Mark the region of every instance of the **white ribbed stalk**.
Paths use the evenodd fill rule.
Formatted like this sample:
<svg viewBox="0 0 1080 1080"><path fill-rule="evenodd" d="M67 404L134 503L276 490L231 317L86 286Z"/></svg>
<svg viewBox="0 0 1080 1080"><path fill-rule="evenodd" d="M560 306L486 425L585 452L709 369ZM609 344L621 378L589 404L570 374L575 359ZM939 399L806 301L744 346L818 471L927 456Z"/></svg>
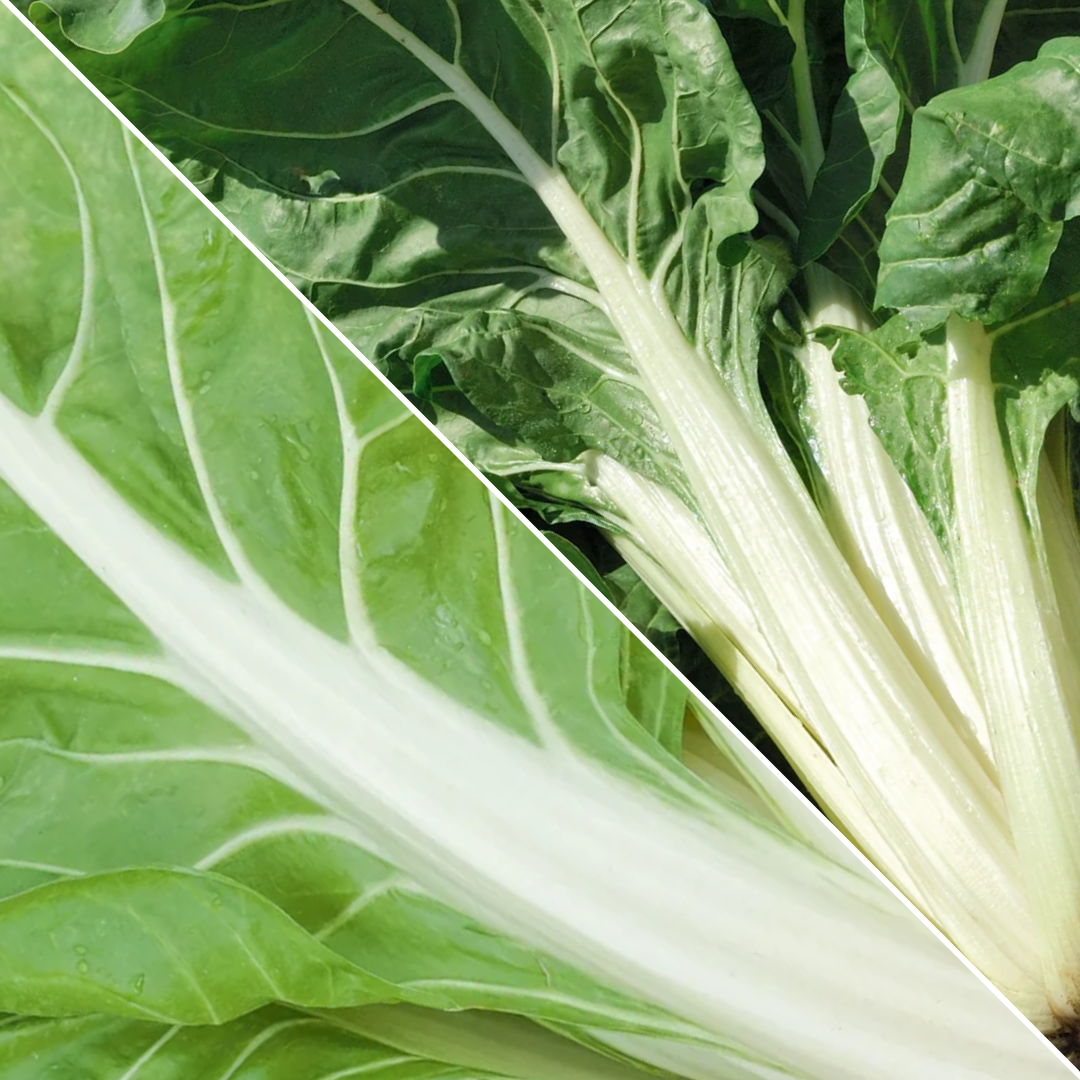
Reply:
<svg viewBox="0 0 1080 1080"><path fill-rule="evenodd" d="M937 923L952 940L1029 1015L1045 1025L1051 1024L1038 971L1036 935L1017 883L1008 883L1013 895L987 898L987 908L971 909L954 901L968 883L948 884L943 894L934 881L910 872L901 855L903 841L882 822L851 770L851 743L858 743L858 730L839 748L822 736L820 745L798 704L782 680L777 684L775 670L758 664L753 626L745 624L731 575L695 517L667 490L604 456L590 462L590 474L605 497L614 503L636 534L634 540L613 536L616 547L673 614L695 637L791 761L799 775L836 822L902 891ZM1022 925L1003 928L994 904L1008 905L1012 900L1019 910ZM978 845L987 823L975 821L967 842ZM1002 948L1002 932L1011 936L1012 954Z"/></svg>
<svg viewBox="0 0 1080 1080"><path fill-rule="evenodd" d="M804 418L821 478L822 513L842 552L873 604L954 727L990 777L996 780L990 759L987 722L971 654L963 630L952 580L943 551L911 492L870 425L870 414L863 398L844 393L828 347L812 341L801 350L800 358L808 382ZM810 298L808 331L835 325L866 333L873 325L854 291L828 270L813 264L805 272Z"/></svg>
<svg viewBox="0 0 1080 1080"><path fill-rule="evenodd" d="M887 838L904 880L918 881L929 915L981 969L1018 1002L1029 1002L1038 985L1032 930L1000 795L874 609L837 548L789 460L757 429L707 362L687 340L662 294L614 247L563 174L542 157L461 66L442 57L371 0L345 1L436 75L496 141L543 202L587 268L685 470L706 530L747 600L808 725L818 734L851 786L857 800Z"/></svg>
<svg viewBox="0 0 1080 1080"><path fill-rule="evenodd" d="M589 467L595 485L620 509L636 538L610 533L612 544L667 608L692 635L784 753L808 789L836 823L918 906L926 908L916 880L907 877L873 820L855 796L847 780L805 724L787 686L721 558L697 520L670 491L601 455Z"/></svg>
<svg viewBox="0 0 1080 1080"><path fill-rule="evenodd" d="M991 742L1040 939L1040 952L1049 1001L1056 1014L1069 1021L1080 1017L1080 759L1075 672L1062 670L1059 664L1064 633L1055 595L1043 571L1006 459L999 428L990 363L992 341L982 326L952 315L947 326L949 440L954 480L957 528L956 574L967 631L984 689L990 724Z"/></svg>
<svg viewBox="0 0 1080 1080"><path fill-rule="evenodd" d="M1080 531L1071 501L1062 488L1061 474L1055 472L1047 454L1042 454L1037 485L1037 503L1045 578L1056 599L1062 633L1056 642L1059 669L1080 674Z"/></svg>

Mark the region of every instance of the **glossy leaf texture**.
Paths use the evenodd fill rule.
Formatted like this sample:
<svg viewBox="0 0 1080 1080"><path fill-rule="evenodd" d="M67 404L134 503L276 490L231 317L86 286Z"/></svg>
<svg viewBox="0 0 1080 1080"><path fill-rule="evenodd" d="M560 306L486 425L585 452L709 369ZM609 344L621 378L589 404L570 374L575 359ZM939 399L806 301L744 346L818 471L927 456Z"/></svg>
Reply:
<svg viewBox="0 0 1080 1080"><path fill-rule="evenodd" d="M1076 396L1075 302L1080 294L1075 272L1077 244L1075 217L1080 168L1072 102L1078 39L1070 37L1044 45L1039 57L987 82L943 94L917 117L909 173L894 208L882 250L887 261L879 282L882 303L909 308L867 335L843 329L835 360L851 387L868 401L873 425L947 548L951 546L951 475L945 403L946 369L943 326L949 309L985 323L992 338L992 373L1001 427L1030 519L1034 520L1039 459L1048 425Z"/></svg>
<svg viewBox="0 0 1080 1080"><path fill-rule="evenodd" d="M909 167L883 237L877 304L892 308L938 306L987 323L1004 322L1035 296L1061 235L1062 224L1080 211L1080 140L1074 104L1080 83L1080 38L1065 38L1045 44L1036 60L1020 64L994 80L942 94L915 118Z"/></svg>
<svg viewBox="0 0 1080 1080"><path fill-rule="evenodd" d="M509 1044L492 1055L502 1067L492 1071L468 1062L443 1061L373 1041L351 1030L349 1023L271 1007L222 1025L185 1028L96 1016L52 1020L14 1019L0 1029L0 1066L12 1080L30 1080L44 1074L74 1073L89 1080L109 1080L125 1074L159 1080L179 1080L208 1075L225 1075L246 1080L323 1080L327 1077L373 1076L385 1080L478 1080L494 1076L527 1080L547 1076L599 1076L617 1080L646 1075L595 1055L537 1029L535 1043L552 1055L543 1062L533 1048L522 1054Z"/></svg>
<svg viewBox="0 0 1080 1080"><path fill-rule="evenodd" d="M827 151L815 178L799 233L799 262L810 263L825 254L879 186L885 163L895 150L903 115L902 95L881 51L874 48L874 14L866 3L846 3L844 36L847 60L852 72L834 108Z"/></svg>
<svg viewBox="0 0 1080 1080"><path fill-rule="evenodd" d="M444 369L501 440L557 464L597 447L658 480L678 473L659 423L574 247L506 153L428 67L367 20L375 7L326 4L209 9L168 17L116 57L86 55L96 79L156 139L166 144L223 210L401 386L460 412L450 397L432 392L431 373ZM577 3L395 6L394 17L478 86L487 86L495 54L500 57L491 97L536 153L563 172L616 248L664 289L689 330L701 338L724 314L723 303L698 271L721 277L728 271L717 256L726 238L750 228L756 218L746 193L760 169L760 125L715 25L698 3L632 4L623 12ZM202 73L226 61L231 72L229 88ZM358 94L336 92L346 71Z"/></svg>
<svg viewBox="0 0 1080 1080"><path fill-rule="evenodd" d="M646 732L658 731L676 754L685 691L612 617L346 349L313 325L281 285L11 19L4 24L3 139L24 168L47 183L17 188L13 169L4 172L6 231L27 272L4 279L4 407L56 430L103 482L176 552L227 590L237 561L331 644L349 635L345 593L356 584L380 645L491 723L538 742L545 722L582 751L671 800L711 812L716 799ZM568 965L484 928L372 851L370 839L324 808L303 780L252 743L220 701L6 483L0 491L0 552L11 584L0 599L4 842L0 862L1 1001L9 1012L56 1014L103 1012L176 1024L223 1023L272 1001L327 1008L406 1000L440 1008L508 1010L563 1024L670 1034L670 1016L592 981ZM344 578L343 520L357 555L356 583ZM45 278L63 303L43 306L31 287ZM549 672L540 691L523 672L533 664ZM75 528L94 531L93 511Z"/></svg>
<svg viewBox="0 0 1080 1080"><path fill-rule="evenodd" d="M676 760L682 696L596 600L337 340L285 298L266 270L129 136L97 134L89 170L72 148L94 125L71 110L46 123L47 89L10 98L11 130L72 183L54 259L82 290L34 354L11 334L0 451L21 557L42 568L63 562L134 645L104 644L85 617L75 657L49 622L37 643L22 638L16 610L9 660L20 674L76 667L80 680L149 679L223 727L211 763L192 736L139 749L223 792L250 778L269 787L207 814L198 791L163 817L160 853L111 859L109 843L34 852L35 836L10 857L11 869L47 877L12 894L11 912L58 940L22 985L59 1013L93 1005L166 1023L229 1019L272 1000L298 1008L481 1010L517 1013L607 1055L687 1076L857 1078L867 1073L987 1077L1002 1069L1053 1072L1061 1063L1022 1030L980 1020L993 1002L819 823L741 760L704 761L694 725L686 758L717 781L711 789ZM669 441L686 433L659 425L658 366L673 348L681 379L722 392L777 487L815 523L760 396L758 346L795 268L776 240L743 237L756 221L748 190L763 166L757 117L713 20L700 5L485 4L474 7L351 4L210 6L167 14L114 56L89 59L95 78L179 157L189 175L401 384L454 415L448 428L504 477L520 475L578 508L598 449L687 495ZM285 958L244 942L256 968L230 1012L228 972L192 990L164 953L151 981L124 951L62 935L46 919L70 895L105 898L121 889L184 906L171 920L147 909L151 927L271 910L292 921L268 932ZM58 746L98 767L124 750ZM37 730L26 738L51 768L55 741ZM70 586L37 610L81 606ZM309 844L332 881L313 889ZM947 1030L932 984L957 1012ZM207 764L237 766L226 781L202 771ZM227 62L233 84L205 77ZM27 587L56 585L44 570Z"/></svg>

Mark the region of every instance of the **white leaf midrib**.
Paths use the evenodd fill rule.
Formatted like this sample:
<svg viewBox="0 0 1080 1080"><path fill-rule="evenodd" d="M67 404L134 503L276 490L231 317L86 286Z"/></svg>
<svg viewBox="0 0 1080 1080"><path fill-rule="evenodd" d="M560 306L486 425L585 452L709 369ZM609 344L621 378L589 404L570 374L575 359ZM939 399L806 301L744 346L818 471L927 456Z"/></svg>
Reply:
<svg viewBox="0 0 1080 1080"><path fill-rule="evenodd" d="M752 985L766 978L758 993L789 997L786 969L735 960L756 940L770 954L782 925L766 911L780 901L776 874L805 891L804 919L819 924L815 940L828 952L828 970L843 970L837 951L849 957L886 944L902 925L903 955L924 950L923 930L901 914L886 937L838 870L821 876L822 861L734 820L722 834L577 761L568 771L551 756L474 714L387 656L362 653L325 635L280 603L275 608L254 600L243 586L220 579L141 516L52 427L34 421L0 397L0 472L21 497L174 654L226 698L255 737L274 745L331 807L361 827L409 876L492 925L558 955L570 955L596 974L723 1034L734 1027L756 1042ZM810 1003L803 1003L797 1025L828 1023ZM670 925L683 925L689 935L658 946ZM726 894L727 917L718 925L712 897ZM952 960L930 964L947 983ZM816 999L829 1014L840 1003L822 994ZM879 1001L901 989L885 978ZM649 914L655 902L666 917L656 923ZM695 929L712 925L713 945ZM615 878L597 877L597 866L609 867ZM732 1006L717 1009L717 992Z"/></svg>
<svg viewBox="0 0 1080 1080"><path fill-rule="evenodd" d="M157 224L151 211L140 170L134 155L134 146L130 133L125 130L123 134L124 144L144 223L155 275L161 312L162 338L173 403L179 420L185 450L192 467L203 502L218 539L233 569L247 588L257 595L267 592L266 584L253 566L228 521L214 489L209 468L200 440L193 405L185 385L175 303L172 297Z"/></svg>

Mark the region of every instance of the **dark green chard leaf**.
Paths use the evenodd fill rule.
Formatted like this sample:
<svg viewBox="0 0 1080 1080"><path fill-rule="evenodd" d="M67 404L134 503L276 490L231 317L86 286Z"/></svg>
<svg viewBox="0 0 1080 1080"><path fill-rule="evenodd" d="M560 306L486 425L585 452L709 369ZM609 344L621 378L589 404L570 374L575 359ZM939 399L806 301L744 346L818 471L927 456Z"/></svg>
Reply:
<svg viewBox="0 0 1080 1080"><path fill-rule="evenodd" d="M879 186L885 162L894 152L903 115L901 95L887 61L875 39L878 28L872 21L871 5L859 0L850 0L845 5L845 37L847 61L853 71L833 111L828 148L823 162L816 175L799 234L798 250L800 263L809 263L823 256Z"/></svg>
<svg viewBox="0 0 1080 1080"><path fill-rule="evenodd" d="M954 90L938 97L915 117L908 170L882 242L877 304L888 308L938 306L990 324L1007 320L1037 293L1061 235L1062 223L1080 212L1080 117L1074 105L1080 92L1080 39L1063 39L1043 45L1037 60L1022 64L990 82Z"/></svg>
<svg viewBox="0 0 1080 1080"><path fill-rule="evenodd" d="M598 447L657 480L677 472L666 439L572 247L502 151L434 76L345 5L326 2L313 7L284 4L264 10L212 7L171 18L116 57L81 54L104 89L192 172L232 218L401 386L430 393L427 373L440 364L487 422L556 464ZM493 47L502 55L493 97L541 155L559 164L615 244L666 285L678 310L713 339L724 295L695 271L703 263L724 275L715 253L726 238L752 226L756 217L745 195L759 168L759 124L713 23L691 1L656 9L637 4L605 29L596 8L569 3L552 10L548 24L524 7L499 8L477 34L475 18L463 10L462 66L484 82ZM455 27L447 12L417 5L418 31L449 56ZM357 96L338 93L343 71L365 89ZM202 73L223 62L231 72L228 86ZM599 67L600 80L582 80L574 74L584 63ZM628 155L638 138L644 166L631 170ZM417 68L413 77L403 77L401 64ZM398 4L397 18L414 19Z"/></svg>
<svg viewBox="0 0 1080 1080"><path fill-rule="evenodd" d="M991 73L998 76L1018 63L1035 59L1041 46L1047 41L1055 38L1075 36L1080 32L1080 2L1076 0L1024 0L1023 4L1015 2L1008 4L1004 12L996 45Z"/></svg>
<svg viewBox="0 0 1080 1080"><path fill-rule="evenodd" d="M889 66L903 95L909 111L927 103L938 94L964 82L964 65L970 60L983 19L989 23L1001 14L997 9L1005 6L994 0L955 0L939 3L929 3L924 0L865 0L867 38Z"/></svg>

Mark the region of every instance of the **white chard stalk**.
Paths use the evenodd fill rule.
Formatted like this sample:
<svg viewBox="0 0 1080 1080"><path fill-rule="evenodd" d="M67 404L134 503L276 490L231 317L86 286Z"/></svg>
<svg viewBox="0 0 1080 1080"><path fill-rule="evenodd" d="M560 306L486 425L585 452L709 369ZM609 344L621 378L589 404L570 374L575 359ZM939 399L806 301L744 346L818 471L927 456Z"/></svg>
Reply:
<svg viewBox="0 0 1080 1080"><path fill-rule="evenodd" d="M764 709L762 717L838 822L890 879L1026 1014L1049 1026L1042 945L1006 805L985 745L986 723L932 536L859 413L860 405L844 401L824 349L810 345L806 360L813 387L810 406L824 445L823 466L834 508L829 529L779 443L756 427L717 375L685 337L660 289L614 248L564 175L544 160L462 68L441 56L370 0L347 0L360 15L391 36L438 77L494 138L543 201L585 265L680 459L694 494L694 516L675 508L673 497L606 461L592 468L598 490L638 532L633 540L661 571L644 572L728 673L745 657L752 673L735 682ZM846 298L833 296L827 277L811 277L813 321L840 316ZM854 446L863 472L841 480L839 470Z"/></svg>
<svg viewBox="0 0 1080 1080"><path fill-rule="evenodd" d="M958 541L957 580L962 610L986 698L992 743L1013 831L1039 933L1039 952L1049 1003L1056 1016L1069 1020L1080 1015L1080 782L1080 751L1076 721L1080 714L1076 669L1060 664L1068 658L1064 628L1052 579L1041 573L1032 536L1006 462L999 429L990 366L991 338L981 325L953 315L948 324L948 415L953 456ZM1055 549L1056 563L1070 565L1069 555Z"/></svg>

